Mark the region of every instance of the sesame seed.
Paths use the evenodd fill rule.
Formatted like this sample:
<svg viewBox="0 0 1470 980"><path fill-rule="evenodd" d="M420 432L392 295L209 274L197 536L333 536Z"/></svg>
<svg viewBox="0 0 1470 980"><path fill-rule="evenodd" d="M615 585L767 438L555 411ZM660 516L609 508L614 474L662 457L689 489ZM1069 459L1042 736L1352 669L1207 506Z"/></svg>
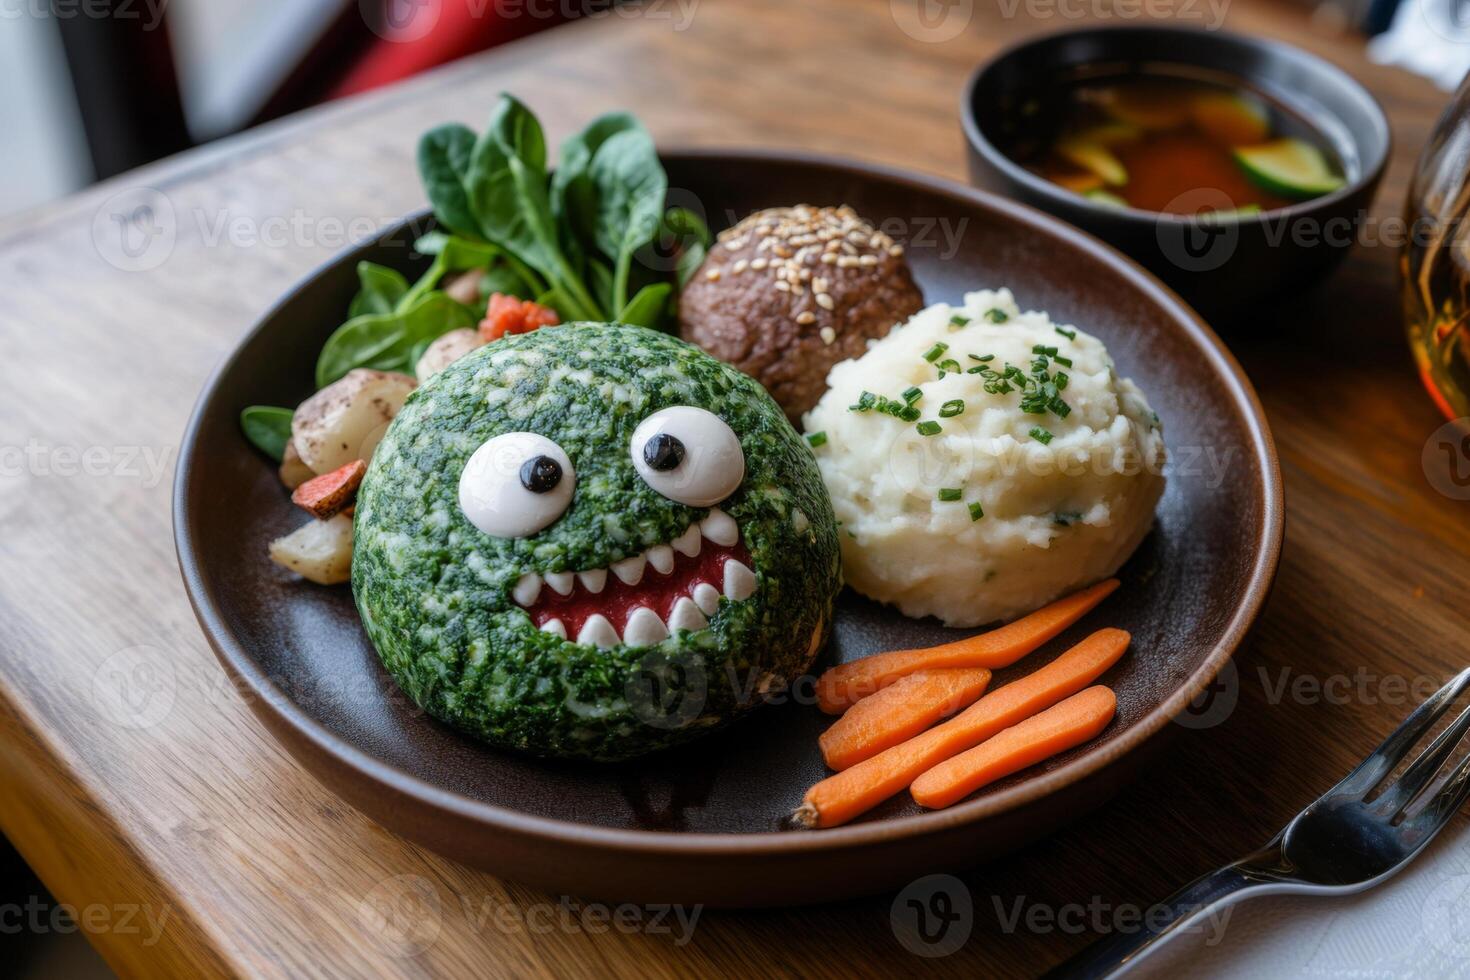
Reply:
<svg viewBox="0 0 1470 980"><path fill-rule="evenodd" d="M721 270L718 268L711 268L705 273L705 278L710 281L718 281L721 277Z"/></svg>
<svg viewBox="0 0 1470 980"><path fill-rule="evenodd" d="M750 262L750 269L758 271L767 268L768 262L765 258L758 258Z"/></svg>
<svg viewBox="0 0 1470 980"><path fill-rule="evenodd" d="M789 283L784 280L780 280L775 283L775 287L778 291L789 292L791 288Z"/></svg>
<svg viewBox="0 0 1470 980"><path fill-rule="evenodd" d="M829 283L825 277L816 277L812 279L812 287L816 293L824 293L828 291Z"/></svg>
<svg viewBox="0 0 1470 980"><path fill-rule="evenodd" d="M739 259L734 264L731 271L736 274L743 273L749 264L749 261L745 259Z"/></svg>
<svg viewBox="0 0 1470 980"><path fill-rule="evenodd" d="M888 253L890 256L897 257L903 255L904 250L902 246L895 244L888 249Z"/></svg>
<svg viewBox="0 0 1470 980"><path fill-rule="evenodd" d="M821 262L825 264L833 264L838 261L838 257L834 254L830 253L822 254Z"/></svg>
<svg viewBox="0 0 1470 980"><path fill-rule="evenodd" d="M824 326L819 332L821 338L826 345L830 345L836 340L836 332L831 326Z"/></svg>
<svg viewBox="0 0 1470 980"><path fill-rule="evenodd" d="M862 255L859 260L862 266L876 266L878 260L876 256L870 255Z"/></svg>
<svg viewBox="0 0 1470 980"><path fill-rule="evenodd" d="M830 295L825 292L817 292L814 297L817 304L824 309L830 311L835 308L835 304Z"/></svg>
<svg viewBox="0 0 1470 980"><path fill-rule="evenodd" d="M810 311L804 311L796 316L796 322L803 326L812 324L816 319L815 315Z"/></svg>

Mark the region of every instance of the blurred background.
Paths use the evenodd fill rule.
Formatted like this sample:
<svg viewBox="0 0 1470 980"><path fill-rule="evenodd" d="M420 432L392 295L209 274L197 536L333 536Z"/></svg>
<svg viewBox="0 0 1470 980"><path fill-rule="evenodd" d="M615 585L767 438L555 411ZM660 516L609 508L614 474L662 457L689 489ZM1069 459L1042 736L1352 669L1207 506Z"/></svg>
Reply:
<svg viewBox="0 0 1470 980"><path fill-rule="evenodd" d="M34 207L117 173L324 101L386 85L444 63L581 16L607 15L615 0L124 0L0 0L0 94L1 167L9 178L0 185L0 218Z"/></svg>

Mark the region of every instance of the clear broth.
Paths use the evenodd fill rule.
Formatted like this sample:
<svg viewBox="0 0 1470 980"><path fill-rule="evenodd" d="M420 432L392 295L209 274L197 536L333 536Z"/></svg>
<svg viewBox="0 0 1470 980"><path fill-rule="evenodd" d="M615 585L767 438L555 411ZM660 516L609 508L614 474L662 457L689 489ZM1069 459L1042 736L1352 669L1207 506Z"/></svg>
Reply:
<svg viewBox="0 0 1470 980"><path fill-rule="evenodd" d="M1031 124L1045 118L1046 126L1026 126L1027 136L1016 141L1013 157L1041 177L1077 193L1112 196L1112 203L1155 212L1188 214L1245 209L1268 211L1320 194L1281 196L1253 182L1235 158L1234 149L1288 137L1307 143L1321 153L1338 176L1345 170L1328 142L1299 117L1276 102L1232 80L1169 73L1134 71L1073 80L1021 108ZM1106 131L1130 133L1105 145L1127 174L1125 183L1110 183L1058 150L1066 140ZM1202 103L1218 107L1236 104L1250 111L1220 125L1218 111L1211 126L1204 126L1192 107ZM1252 130L1248 117L1253 115L1258 129Z"/></svg>

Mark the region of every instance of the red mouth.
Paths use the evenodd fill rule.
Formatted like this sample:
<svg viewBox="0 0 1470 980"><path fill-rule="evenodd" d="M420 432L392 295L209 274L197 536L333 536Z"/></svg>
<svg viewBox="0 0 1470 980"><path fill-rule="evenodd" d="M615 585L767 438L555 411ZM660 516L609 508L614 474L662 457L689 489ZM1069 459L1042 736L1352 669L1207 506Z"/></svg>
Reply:
<svg viewBox="0 0 1470 980"><path fill-rule="evenodd" d="M653 645L682 629L692 631L705 628L722 600L741 601L753 594L755 583L748 553L728 517L716 511L719 525L701 535L693 525L671 545L661 545L607 568L586 572L523 576L511 592L516 602L527 611L537 628L583 644L607 647L622 643L630 646ZM729 544L711 540L711 532Z"/></svg>

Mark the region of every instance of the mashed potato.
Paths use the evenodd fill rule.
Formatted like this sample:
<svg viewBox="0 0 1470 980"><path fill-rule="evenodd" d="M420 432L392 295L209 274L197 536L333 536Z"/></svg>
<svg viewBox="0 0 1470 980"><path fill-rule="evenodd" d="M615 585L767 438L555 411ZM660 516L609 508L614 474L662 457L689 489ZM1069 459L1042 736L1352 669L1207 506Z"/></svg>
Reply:
<svg viewBox="0 0 1470 980"><path fill-rule="evenodd" d="M861 593L915 616L934 615L950 626L972 626L1015 617L1115 572L1148 532L1164 485L1165 450L1160 423L1137 386L1118 375L1102 342L1078 329L1055 325L1045 312L1020 312L1009 290L971 292L962 306L932 305L869 346L864 356L837 364L828 375L829 390L804 420L807 433L824 433L815 452L839 521L846 581Z"/></svg>

